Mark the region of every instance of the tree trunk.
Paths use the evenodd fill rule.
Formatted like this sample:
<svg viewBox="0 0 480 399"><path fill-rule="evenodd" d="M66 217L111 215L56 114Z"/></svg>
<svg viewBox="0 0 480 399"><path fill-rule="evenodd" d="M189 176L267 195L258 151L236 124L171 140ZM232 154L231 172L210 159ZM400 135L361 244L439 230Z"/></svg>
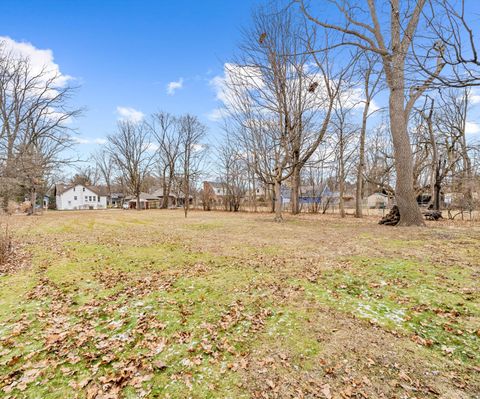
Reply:
<svg viewBox="0 0 480 399"><path fill-rule="evenodd" d="M294 170L292 174L292 178L291 199L291 211L294 215L299 213L300 211L299 200L300 178L300 172L301 168L297 161L294 167Z"/></svg>
<svg viewBox="0 0 480 399"><path fill-rule="evenodd" d="M136 198L136 207L139 212L141 209L140 193L137 193Z"/></svg>
<svg viewBox="0 0 480 399"><path fill-rule="evenodd" d="M253 194L252 199L254 207L254 212L257 212L257 204L256 193L256 189L255 178L253 178L252 181L252 186Z"/></svg>
<svg viewBox="0 0 480 399"><path fill-rule="evenodd" d="M35 215L36 211L36 189L33 187L31 190L30 194L31 210L30 214L33 215Z"/></svg>
<svg viewBox="0 0 480 399"><path fill-rule="evenodd" d="M185 177L184 180L184 197L185 195L184 202L184 215L186 219L188 214L189 208L189 185L190 187L189 177Z"/></svg>
<svg viewBox="0 0 480 399"><path fill-rule="evenodd" d="M390 88L389 104L390 120L390 126L394 150L395 167L396 175L396 184L395 195L400 214L400 220L399 225L406 226L426 226L416 200L413 177L413 158L411 146L407 128L407 120L404 108L403 76L401 77L396 76Z"/></svg>
<svg viewBox="0 0 480 399"><path fill-rule="evenodd" d="M275 197L276 199L275 192L275 182L272 186L272 184L269 184L269 186L268 190L271 202L271 212L273 213L275 212L276 202Z"/></svg>
<svg viewBox="0 0 480 399"><path fill-rule="evenodd" d="M277 180L275 182L275 216L274 221L276 222L280 222L283 220L282 213L282 208L281 187L281 181Z"/></svg>
<svg viewBox="0 0 480 399"><path fill-rule="evenodd" d="M369 102L367 101L364 108L362 118L362 123L360 135L359 156L359 161L357 171L356 193L356 197L355 206L356 207L355 214L355 218L362 218L363 216L362 202L363 198L363 174L365 166L365 151L366 129L367 119L369 107Z"/></svg>
<svg viewBox="0 0 480 399"><path fill-rule="evenodd" d="M339 192L339 210L341 218L345 218L344 196L345 190L344 162L343 155L343 144L340 146L342 147L341 151L340 160L340 171Z"/></svg>
<svg viewBox="0 0 480 399"><path fill-rule="evenodd" d="M165 169L163 172L162 181L162 187L163 195L161 208L163 209L168 208L169 194L169 188L167 182L166 173Z"/></svg>

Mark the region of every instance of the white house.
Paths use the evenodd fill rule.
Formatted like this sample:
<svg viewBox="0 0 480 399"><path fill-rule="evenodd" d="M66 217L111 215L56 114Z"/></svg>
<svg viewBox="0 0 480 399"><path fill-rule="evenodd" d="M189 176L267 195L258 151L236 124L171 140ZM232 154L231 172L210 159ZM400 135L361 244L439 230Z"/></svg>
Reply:
<svg viewBox="0 0 480 399"><path fill-rule="evenodd" d="M56 209L61 210L68 210L91 209L105 209L107 206L107 196L101 194L100 190L96 187L92 186L87 186L79 184L73 185L57 184L55 187Z"/></svg>

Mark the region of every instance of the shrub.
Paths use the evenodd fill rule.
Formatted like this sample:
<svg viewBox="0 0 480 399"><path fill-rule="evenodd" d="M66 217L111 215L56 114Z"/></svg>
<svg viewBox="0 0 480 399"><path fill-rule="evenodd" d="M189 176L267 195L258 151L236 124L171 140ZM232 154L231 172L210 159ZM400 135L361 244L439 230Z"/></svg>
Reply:
<svg viewBox="0 0 480 399"><path fill-rule="evenodd" d="M9 200L8 203L6 210L7 214L11 215L17 212L18 208L19 208L18 205L15 201Z"/></svg>
<svg viewBox="0 0 480 399"><path fill-rule="evenodd" d="M0 266L6 264L10 257L12 253L12 240L8 227L8 223L7 225L6 223L4 227L0 222Z"/></svg>
<svg viewBox="0 0 480 399"><path fill-rule="evenodd" d="M27 213L31 208L31 202L29 201L23 201L19 206L19 211L22 213Z"/></svg>

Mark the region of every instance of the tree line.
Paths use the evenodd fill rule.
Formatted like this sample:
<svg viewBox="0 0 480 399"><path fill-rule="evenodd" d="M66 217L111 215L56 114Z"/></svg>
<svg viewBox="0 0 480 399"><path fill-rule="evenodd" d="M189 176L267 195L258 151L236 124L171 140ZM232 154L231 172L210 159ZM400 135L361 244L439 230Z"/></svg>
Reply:
<svg viewBox="0 0 480 399"><path fill-rule="evenodd" d="M466 136L467 116L471 95L470 87L480 85L479 60L477 56L473 31L467 22L463 2L424 0L413 2L394 0L387 3L370 0L361 5L354 1L308 3L298 0L283 8L271 4L257 9L238 49L238 57L226 65L223 86L224 116L228 143L240 146L249 168L262 183L274 189L276 220L282 220L281 188L286 182L291 189L291 212L298 213L299 186L314 167L334 166L342 217L344 213L343 200L346 180L352 174L356 176L356 217L362 217L361 203L365 184L369 183L394 195L400 214L400 225L425 225L416 199L422 192L431 191L432 207L439 209L441 189L445 185L462 194L462 206L470 210L474 207L474 185L478 186L478 147L468 142ZM380 106L372 107L377 99Z"/></svg>
<svg viewBox="0 0 480 399"><path fill-rule="evenodd" d="M197 188L201 175L214 175L223 186L228 210L237 211L247 196L256 207L255 194L259 186L268 191L276 221L282 220L282 194L287 187L291 192L291 212L295 214L301 211L301 188L307 185L313 193L329 184L337 191L341 216L345 216L344 198L348 186L355 185L355 217L362 217L362 203L366 193L380 190L393 196L400 210L400 225L424 225L417 200L420 194L430 193L430 207L439 210L445 190L457 193L457 208L472 211L478 201L479 183L479 147L467 135L469 108L478 99L471 87L480 85L480 67L473 30L467 21L463 1L431 0L382 2L370 0L360 4L354 1L308 3L298 0L287 3L275 2L256 8L234 57L225 64L221 87L223 140L211 149L207 168L206 126L194 115L175 116L164 112L155 113L141 122L120 121L101 151L92 155L96 172L111 193L111 185L118 182L140 201L140 194L153 175L160 182L163 192L162 207L168 207L168 195L174 187L185 195L185 216L188 211L190 193ZM55 172L74 159L64 156L74 143L74 132L68 122L83 111L69 106L75 88L61 81L59 76L45 70L33 71L28 59L19 59L0 46L0 147L1 195L4 208L10 198L28 193L34 205L37 193L45 191Z"/></svg>

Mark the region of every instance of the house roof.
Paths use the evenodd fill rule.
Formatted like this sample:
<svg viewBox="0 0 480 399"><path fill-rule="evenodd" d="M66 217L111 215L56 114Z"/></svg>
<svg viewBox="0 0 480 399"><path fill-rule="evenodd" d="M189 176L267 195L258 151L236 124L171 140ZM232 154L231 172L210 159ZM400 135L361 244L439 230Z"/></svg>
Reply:
<svg viewBox="0 0 480 399"><path fill-rule="evenodd" d="M152 194L141 192L140 195L140 200L147 201L158 201L159 199L159 197ZM136 200L136 196L129 196L125 197L125 200L129 201Z"/></svg>
<svg viewBox="0 0 480 399"><path fill-rule="evenodd" d="M159 188L155 190L151 195L158 197L162 197L164 196L163 192L163 188ZM174 198L178 197L173 193L169 193L169 196Z"/></svg>
<svg viewBox="0 0 480 399"><path fill-rule="evenodd" d="M96 194L100 196L105 196L105 194L102 194L100 189L98 188L100 187L92 186L88 186L80 184L69 184L59 183L55 185L55 193L56 195L60 195L72 189L77 186L85 187Z"/></svg>
<svg viewBox="0 0 480 399"><path fill-rule="evenodd" d="M208 184L213 188L225 188L225 184L224 183L208 181L203 182L207 184Z"/></svg>
<svg viewBox="0 0 480 399"><path fill-rule="evenodd" d="M389 196L385 194L380 192L375 192L377 193L372 193L369 197L373 196L377 196L379 195L384 197L388 197Z"/></svg>

